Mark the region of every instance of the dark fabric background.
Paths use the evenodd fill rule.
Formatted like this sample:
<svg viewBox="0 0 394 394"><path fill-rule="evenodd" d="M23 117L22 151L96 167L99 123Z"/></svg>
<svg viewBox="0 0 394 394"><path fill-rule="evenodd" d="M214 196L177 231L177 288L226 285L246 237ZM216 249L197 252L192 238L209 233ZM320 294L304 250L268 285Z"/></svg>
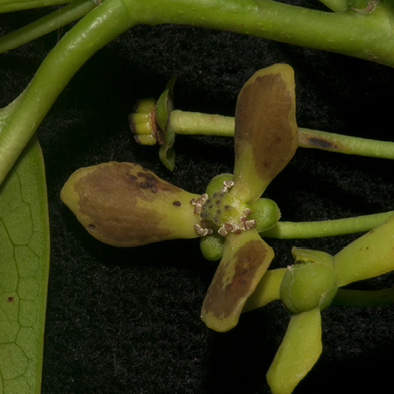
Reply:
<svg viewBox="0 0 394 394"><path fill-rule="evenodd" d="M175 105L178 109L233 115L237 93L244 82L258 69L279 62L289 63L295 69L298 126L364 137L393 140L392 127L394 73L392 69L365 61L231 33L179 26L139 26L124 34L97 53L73 78L40 126L38 132L46 162L52 243L42 394L172 394L176 393L215 394L234 392L245 394L270 393L264 377L283 336L289 319L279 302L242 316L239 325L229 333L219 334L206 328L199 318L201 304L217 264L205 261L200 254L198 240L165 242L144 247L119 249L101 244L88 235L60 200L59 191L69 175L79 167L111 160L134 161L152 170L165 179L190 191L202 193L210 179L218 173L231 171L233 164L232 139L177 136L175 147L177 155L175 172L171 173L159 163L157 147L141 147L134 142L129 130L127 117L137 99L148 97L158 97L170 77L176 73ZM265 195L275 200L281 209L283 220L304 221L330 219L393 210L393 162L303 149L299 149L292 162L269 187ZM384 393L393 390L392 371L394 307L366 308L329 307L323 314L323 354L311 372L294 393ZM25 87L46 54L65 32L65 28L32 43L0 56L0 104L5 105ZM275 250L274 268L291 264L290 250L293 245L318 249L334 254L357 236L356 235L307 240L267 240ZM0 35L42 15L41 10L0 15ZM392 286L394 275L360 284L364 288Z"/></svg>

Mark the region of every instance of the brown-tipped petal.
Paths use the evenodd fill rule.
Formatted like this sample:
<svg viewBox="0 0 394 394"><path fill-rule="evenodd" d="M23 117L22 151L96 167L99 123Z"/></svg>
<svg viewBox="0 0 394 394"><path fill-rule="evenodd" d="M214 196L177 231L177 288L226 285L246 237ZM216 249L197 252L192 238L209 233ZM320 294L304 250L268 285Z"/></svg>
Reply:
<svg viewBox="0 0 394 394"><path fill-rule="evenodd" d="M276 64L258 71L246 82L239 94L236 107L235 120L235 142L234 193L248 202L257 200L271 181L288 163L294 155L298 145L295 100L295 86L293 69L289 65L283 64Z"/></svg>
<svg viewBox="0 0 394 394"><path fill-rule="evenodd" d="M192 238L198 236L193 226L199 222L199 215L195 214L190 201L200 196L189 193L161 179L151 172L136 164L129 163L110 162L79 169L71 175L61 191L61 197L64 203L71 209L88 232L102 242L116 246L136 246L164 240L179 238Z"/></svg>
<svg viewBox="0 0 394 394"><path fill-rule="evenodd" d="M256 231L253 229L237 234L229 234L226 238L223 257L220 262L203 303L201 317L208 327L220 332L228 331L237 324L244 305L247 299L254 291L257 285L266 271L274 256L272 248L263 241Z"/></svg>

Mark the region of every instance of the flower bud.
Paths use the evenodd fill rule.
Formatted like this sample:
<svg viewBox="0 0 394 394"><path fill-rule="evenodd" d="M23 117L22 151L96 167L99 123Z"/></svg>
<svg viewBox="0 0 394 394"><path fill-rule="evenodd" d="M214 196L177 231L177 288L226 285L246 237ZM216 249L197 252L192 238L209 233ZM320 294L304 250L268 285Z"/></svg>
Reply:
<svg viewBox="0 0 394 394"><path fill-rule="evenodd" d="M133 134L135 140L138 144L145 145L153 145L157 143L157 142L162 143L162 138L161 133L158 126L156 122L156 101L153 99L145 99L139 101L133 111L129 116L129 120L130 128Z"/></svg>
<svg viewBox="0 0 394 394"><path fill-rule="evenodd" d="M320 262L312 258L308 260L303 259L288 267L288 269L282 281L280 291L280 296L285 307L291 314L298 314L319 307L320 311L330 305L337 291L336 275L334 270L332 261L326 261L329 259L320 259Z"/></svg>

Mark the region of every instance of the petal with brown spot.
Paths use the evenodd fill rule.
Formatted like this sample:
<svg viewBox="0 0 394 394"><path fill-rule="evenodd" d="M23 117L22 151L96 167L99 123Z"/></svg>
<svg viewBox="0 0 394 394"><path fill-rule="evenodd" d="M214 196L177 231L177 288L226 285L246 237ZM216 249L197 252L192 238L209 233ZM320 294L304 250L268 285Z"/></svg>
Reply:
<svg viewBox="0 0 394 394"><path fill-rule="evenodd" d="M136 164L128 163L109 162L94 166L80 169L73 173L62 189L61 198L91 235L103 242L116 246L136 246L168 239L183 238L192 238L197 236L193 225L199 222L199 216L193 213L193 208L189 201L200 196L185 191L161 179L151 172Z"/></svg>
<svg viewBox="0 0 394 394"><path fill-rule="evenodd" d="M266 271L274 256L272 248L263 241L256 230L249 230L238 234L229 234L226 238L223 257L219 264L205 298L202 308L201 317L208 327L220 332L227 331L234 327L238 322L243 307L247 299L254 291L257 285Z"/></svg>
<svg viewBox="0 0 394 394"><path fill-rule="evenodd" d="M285 167L294 155L298 145L295 100L295 86L293 69L287 64L276 64L256 72L245 84L238 97L235 116L235 148L234 187L233 192L250 202L259 198L272 179Z"/></svg>

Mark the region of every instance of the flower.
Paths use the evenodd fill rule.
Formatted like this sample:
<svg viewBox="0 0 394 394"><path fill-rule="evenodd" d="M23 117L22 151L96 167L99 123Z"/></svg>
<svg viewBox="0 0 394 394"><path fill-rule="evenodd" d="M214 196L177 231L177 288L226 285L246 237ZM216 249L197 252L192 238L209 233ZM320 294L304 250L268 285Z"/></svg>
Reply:
<svg viewBox="0 0 394 394"><path fill-rule="evenodd" d="M217 331L227 331L236 325L246 300L254 291L275 256L272 248L260 237L259 232L272 227L279 219L279 210L274 202L260 197L273 179L288 163L294 155L298 145L297 127L295 115L295 86L293 68L284 64L276 64L258 71L245 83L238 96L235 115L235 162L233 175L223 174L213 178L203 196L189 193L159 178L154 174L136 164L111 162L77 170L69 179L62 189L61 198L87 230L99 240L117 246L136 246L168 239L201 237L201 247L203 254L211 259L221 259L202 306L201 317L207 326Z"/></svg>
<svg viewBox="0 0 394 394"><path fill-rule="evenodd" d="M341 305L385 305L393 303L393 289L373 290L366 291L345 289L340 288L351 283L379 276L394 270L394 214L379 226L352 242L334 256L320 251L293 248L294 264L286 268L268 270L253 295L249 298L244 310L253 310L279 298L290 314L290 321L284 338L267 373L267 380L273 394L290 394L316 363L322 351L322 337L321 312L332 304Z"/></svg>

